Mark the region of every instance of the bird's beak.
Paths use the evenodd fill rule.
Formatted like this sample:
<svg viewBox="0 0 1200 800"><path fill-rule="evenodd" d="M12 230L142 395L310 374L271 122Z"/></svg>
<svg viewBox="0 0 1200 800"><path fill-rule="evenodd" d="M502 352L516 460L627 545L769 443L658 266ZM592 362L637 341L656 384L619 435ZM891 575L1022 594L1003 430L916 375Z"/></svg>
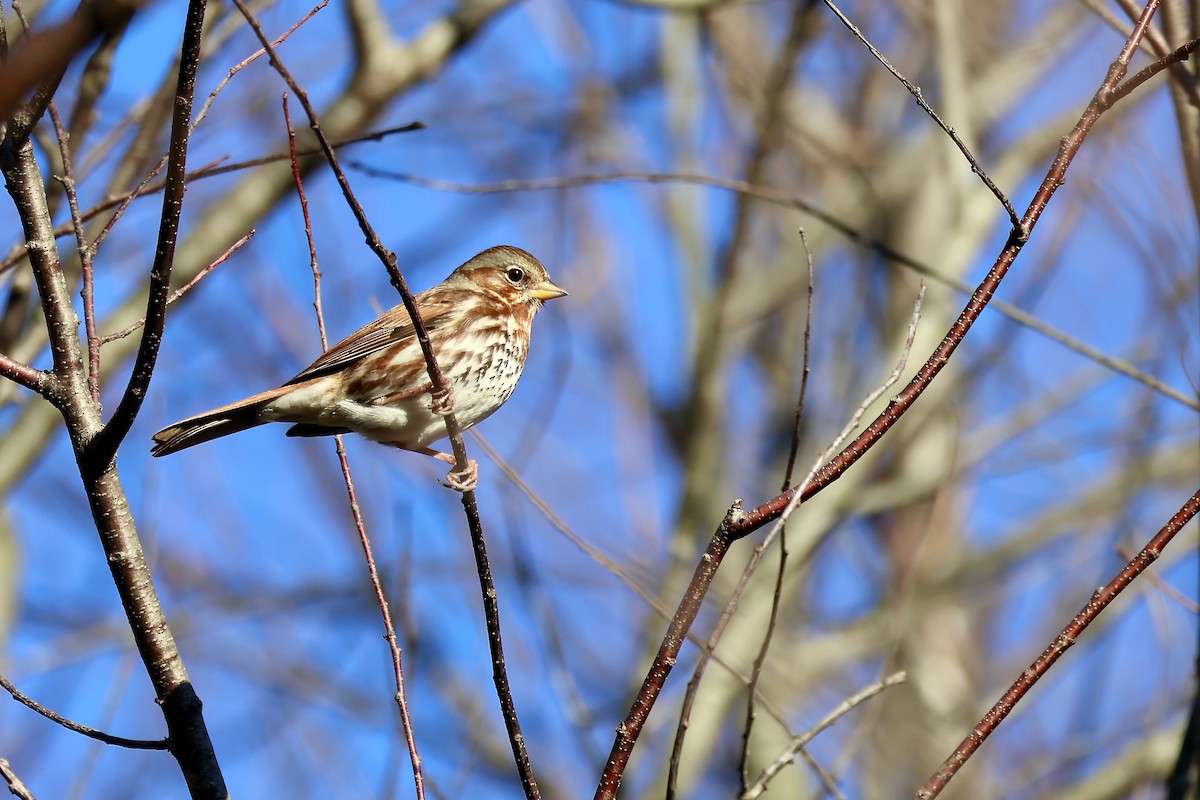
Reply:
<svg viewBox="0 0 1200 800"><path fill-rule="evenodd" d="M567 295L568 293L550 281L546 280L539 283L532 287L530 294L535 299L542 301L553 299Z"/></svg>

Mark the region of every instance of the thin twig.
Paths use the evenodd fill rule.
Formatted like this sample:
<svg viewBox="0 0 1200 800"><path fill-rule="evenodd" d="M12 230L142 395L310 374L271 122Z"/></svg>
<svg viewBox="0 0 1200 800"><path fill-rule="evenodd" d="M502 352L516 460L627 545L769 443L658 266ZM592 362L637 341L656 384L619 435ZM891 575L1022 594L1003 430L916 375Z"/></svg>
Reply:
<svg viewBox="0 0 1200 800"><path fill-rule="evenodd" d="M949 781L1035 684L1078 639L1086 629L1118 595L1156 560L1174 537L1200 510L1200 490L1197 490L1145 546L1113 579L1097 590L1071 621L1030 666L1026 668L934 774L915 795L916 800L930 800L939 795Z"/></svg>
<svg viewBox="0 0 1200 800"><path fill-rule="evenodd" d="M1177 589L1170 585L1157 575L1150 573L1145 577L1149 582L1165 595L1185 610L1194 615L1200 616L1200 604L1189 598ZM1133 558L1133 554L1123 545L1118 545L1113 549L1120 557L1128 561Z"/></svg>
<svg viewBox="0 0 1200 800"><path fill-rule="evenodd" d="M1105 101L1105 107L1110 107L1114 105L1120 100L1127 96L1141 85L1162 71L1186 60L1200 47L1200 39L1193 39L1126 79L1109 94Z"/></svg>
<svg viewBox="0 0 1200 800"><path fill-rule="evenodd" d="M795 505L784 512L768 534L754 549L699 656L686 692L675 739L672 759L677 760L675 752L681 750L689 711L707 664L718 644L765 552L781 532ZM898 381L906 364L914 339L923 301L925 286L921 283L904 344L897 363L885 381L869 393L837 436L816 460L801 485L808 481L858 425L866 410ZM632 748L641 730L631 711L624 730L619 729L618 740L622 747ZM635 709L640 704L653 705L663 683L652 684L648 677L634 702ZM660 648L660 655L670 660L660 665L657 658L649 673L659 673L664 682L678 650L665 652ZM692 580L706 579L710 582L720 564L719 559L710 572L697 569ZM687 594L703 596L708 592L709 585L689 585ZM705 555L720 553L722 558L730 543L718 548L713 540ZM682 602L676 617L685 611ZM619 752L616 742L612 753ZM722 533L720 528L714 538ZM624 736L629 742L620 741Z"/></svg>
<svg viewBox="0 0 1200 800"><path fill-rule="evenodd" d="M427 367L435 403L445 409L443 416L458 472L465 471L469 463L460 426L453 412L453 402L447 382L433 352L425 325L417 309L414 298L397 266L395 255L385 248L357 200L341 167L335 150L321 127L319 119L304 90L281 62L258 22L242 0L233 0L268 55L272 66L292 91L306 112L312 129L369 246L381 260L409 315ZM481 588L495 687L518 774L527 800L538 800L540 796L518 720L505 665L500 628L498 601L487 558L485 543L474 490L463 491L461 498L470 533Z"/></svg>
<svg viewBox="0 0 1200 800"><path fill-rule="evenodd" d="M22 693L5 678L0 675L0 686L8 692L16 701L49 720L67 729L105 744L138 750L169 750L169 743L167 739L151 740L130 739L109 734L102 731L79 724L43 706Z"/></svg>
<svg viewBox="0 0 1200 800"><path fill-rule="evenodd" d="M905 682L907 678L905 671L899 671L874 684L869 685L853 695L847 698L805 733L795 737L785 750L769 765L765 768L753 784L739 795L739 800L754 800L764 792L771 779L790 763L816 736L834 724L847 713L868 700L880 694L887 689Z"/></svg>
<svg viewBox="0 0 1200 800"><path fill-rule="evenodd" d="M227 248L219 257L206 267L197 272L195 276L169 296L167 300L168 305L174 303L190 291L204 278L227 260L237 250L249 241L256 233L255 229L252 229ZM131 334L145 324L145 318L143 317L120 331L102 336L99 341L101 345L123 338Z"/></svg>
<svg viewBox="0 0 1200 800"><path fill-rule="evenodd" d="M391 655L396 688L394 698L398 707L415 783L415 797L419 800L424 798L424 784L420 758L417 749L406 698L400 649L397 636L373 554L373 549L357 497L342 434L334 436L336 453L346 489L352 516L383 623L385 640L388 644ZM308 203L296 154L296 135L291 121L286 92L282 99L282 110L287 130L292 172L301 208L313 282L313 305L322 352L328 349L327 333L324 320L321 290L322 275L316 254Z"/></svg>
<svg viewBox="0 0 1200 800"><path fill-rule="evenodd" d="M1171 64L1170 71L1177 85L1193 105L1200 109L1200 88L1198 88L1196 76L1189 72L1180 64ZM1151 26L1146 32L1146 40L1153 51L1161 58L1168 55L1170 51L1169 45L1163 32ZM1135 0L1116 0L1117 5L1124 11L1130 23L1136 23L1140 16L1141 10ZM1119 23L1114 28L1123 36L1128 36L1128 29Z"/></svg>
<svg viewBox="0 0 1200 800"><path fill-rule="evenodd" d="M621 172L539 180L512 180L486 184L467 184L431 179L370 166L352 160L348 165L373 177L383 177L435 190L468 194L490 194L520 191L539 191L627 182L655 184L684 184L713 187L756 197L767 202L796 209L825 223L855 243L871 250L887 261L896 263L938 283L970 296L976 288L959 279L943 274L922 261L909 257L886 244L843 222L835 216L787 191L726 178L694 174ZM987 306L1020 325L1047 337L1100 366L1131 378L1149 389L1196 411L1200 411L1200 399L1185 395L1155 378L1138 370L1130 364L1110 356L1048 325L1027 312L1001 300L993 299Z"/></svg>
<svg viewBox="0 0 1200 800"><path fill-rule="evenodd" d="M99 404L100 342L96 332L93 260L94 249L88 242L84 224L79 212L76 188L69 143L69 135L63 126L55 104L51 102L47 108L58 140L64 175L60 177L68 202L72 227L75 233L77 254L80 260L81 280L81 296L88 356L88 385L93 403Z"/></svg>
<svg viewBox="0 0 1200 800"><path fill-rule="evenodd" d="M967 160L972 170L1003 206L1010 219L1013 237L1022 241L1028 236L1028 231L1007 198L982 167L966 145L954 130L944 122L923 97L922 90L901 74L836 5L832 0L822 0L825 4L843 24L868 50L913 96L918 104L949 137Z"/></svg>
<svg viewBox="0 0 1200 800"><path fill-rule="evenodd" d="M230 68L224 77L211 91L195 116L192 125L193 130L203 121L216 98L240 71L248 66L266 53L265 48L260 48L237 64ZM272 41L272 47L278 47L300 27L310 20L314 15L326 7L328 0L322 0L318 4ZM283 157L294 159L296 155L293 135L289 127L289 150ZM320 151L313 149L309 153Z"/></svg>
<svg viewBox="0 0 1200 800"><path fill-rule="evenodd" d="M779 563L775 579L767 627L751 670L751 681L747 697L738 772L741 788L745 789L747 784L751 734L756 715L756 693L776 627L783 596L783 582L786 574L789 552L787 548L786 528L781 528L780 533ZM793 421L792 439L780 491L786 491L791 487L795 463L799 448L809 365L814 287L814 267L810 248L802 228L799 235L806 258L806 311L803 341L800 389ZM838 788L830 782L826 782L826 791L836 796Z"/></svg>

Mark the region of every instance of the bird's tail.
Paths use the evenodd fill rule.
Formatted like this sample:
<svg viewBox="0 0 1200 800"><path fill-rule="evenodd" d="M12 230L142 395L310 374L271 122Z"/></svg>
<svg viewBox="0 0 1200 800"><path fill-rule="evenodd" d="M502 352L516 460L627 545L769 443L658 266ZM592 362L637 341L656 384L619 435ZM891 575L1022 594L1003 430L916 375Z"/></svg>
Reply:
<svg viewBox="0 0 1200 800"><path fill-rule="evenodd" d="M286 385L250 397L240 401L182 420L159 431L152 436L155 443L151 451L152 456L164 456L192 446L263 424L272 420L261 415L263 408L271 402L296 389L296 385Z"/></svg>

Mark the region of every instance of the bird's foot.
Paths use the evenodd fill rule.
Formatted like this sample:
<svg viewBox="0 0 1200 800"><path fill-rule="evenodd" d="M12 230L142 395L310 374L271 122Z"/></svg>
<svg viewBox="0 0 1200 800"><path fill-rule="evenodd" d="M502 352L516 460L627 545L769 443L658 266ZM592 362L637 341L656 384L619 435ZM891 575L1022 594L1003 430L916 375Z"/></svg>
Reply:
<svg viewBox="0 0 1200 800"><path fill-rule="evenodd" d="M453 412L454 400L452 392L448 385L440 392L433 392L431 395L431 410L436 414L444 416Z"/></svg>
<svg viewBox="0 0 1200 800"><path fill-rule="evenodd" d="M474 491L478 483L478 466L475 460L469 458L467 466L463 471L453 470L449 471L442 485L459 492Z"/></svg>
<svg viewBox="0 0 1200 800"><path fill-rule="evenodd" d="M474 459L468 459L466 468L458 471L455 457L451 454L437 451L427 448L417 451L451 465L454 469L447 473L445 480L440 483L444 486L462 492L472 491L477 487L478 479L478 465Z"/></svg>

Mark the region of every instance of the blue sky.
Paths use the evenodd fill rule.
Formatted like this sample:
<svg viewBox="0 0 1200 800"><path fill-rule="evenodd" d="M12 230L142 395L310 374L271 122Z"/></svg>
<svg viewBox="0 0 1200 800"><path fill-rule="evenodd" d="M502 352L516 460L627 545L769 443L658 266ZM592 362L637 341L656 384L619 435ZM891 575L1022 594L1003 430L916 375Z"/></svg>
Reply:
<svg viewBox="0 0 1200 800"><path fill-rule="evenodd" d="M412 796L391 698L391 672L330 441L296 441L271 425L164 459L149 459L149 435L169 422L283 382L319 354L303 226L294 197L254 224L256 237L172 310L148 401L118 460L161 597L198 691L230 788L238 796ZM574 532L656 594L674 567L691 564L719 517L675 536L687 473L669 430L689 392L702 319L691 291L711 302L719 252L731 236L735 197L724 190L625 184L480 196L443 192L350 170L355 191L415 290L427 288L485 246L508 242L535 251L570 295L539 314L529 361L517 395L479 429ZM957 462L932 500L958 559L1000 553L1060 509L1075 509L1069 521L1047 527L1045 545L1004 564L962 604L979 629L978 683L947 729L966 729L1121 562L1115 544L1137 547L1183 503L1194 477L1141 476L1197 436L1197 414L990 312L962 347L944 382L961 399L937 407L956 421L954 447L927 455L929 471ZM666 48L688 34L655 10L610 2L562 4L539 0L500 14L448 68L389 105L376 127L423 121L428 129L346 149L345 158L420 178L467 183L616 171L695 171L741 178L751 128L724 81L737 65L707 37L696 34L697 97L672 96ZM1160 80L1094 133L998 297L1195 397L1197 367L1196 234L1167 95ZM631 589L563 536L467 439L482 468L479 496L500 596L513 688L538 776L562 798L588 795L646 655L665 625ZM357 488L401 634L414 727L434 796L520 797L503 750L468 539L457 496L437 486L441 463L347 440ZM90 526L66 436L57 436L5 504L20 554L17 617L0 660L7 677L66 716L124 736L156 738L163 727ZM1021 796L1035 797L1099 766L1146 728L1174 719L1191 686L1197 618L1143 580L1069 656L980 755L972 780L1004 782L1006 759L1035 765ZM875 320L911 304L917 281L797 213L756 203L754 220L800 274L799 226L818 239L812 373L801 465L805 468L896 357ZM802 642L908 610L891 545L907 509L880 509L844 499L783 617ZM722 390L727 406L719 504L763 501L774 494L800 368L753 352L791 334L779 313L745 321ZM183 797L177 769L168 756L106 749L65 733L12 703L0 703L0 749L40 797ZM862 111L865 149L902 135L920 143L931 125L895 85L868 81L879 68L829 17L792 73L803 108L834 107L853 120L864 83L882 99ZM397 302L326 170L306 179L331 341ZM979 145L984 166L996 167L1017 143L1082 107L1119 45L1118 35L1085 17L1079 36ZM194 138L189 164L256 157L284 147L277 79L261 59L231 82ZM871 234L896 243L912 219L882 184L892 160L927 156L917 147L907 155L882 150L838 173L782 160L764 181L834 209L848 185L882 200ZM160 3L134 19L90 146L162 75L176 48L178 8ZM340 9L331 4L280 51L320 107L340 91L351 66ZM150 263L157 199L136 201L101 252L97 273L100 313L118 306ZM872 653L777 701L798 731L892 662ZM631 794L652 793L696 648L687 646L631 772ZM862 498L897 474L920 475L921 424L896 429L897 449L855 468ZM733 721L710 752L711 773L688 797L731 797L740 727ZM1198 597L1194 523L1153 571L1185 597ZM986 433L1077 380L1088 387L970 463ZM932 264L977 282L1007 235L1002 213L961 263ZM1139 487L1118 509L1085 514L1089 491L1123 463ZM864 732L850 725L814 745L822 761L861 765ZM193 183L186 198L184 229L242 178L238 173ZM204 66L198 99L253 47L242 30ZM394 33L412 37L450 3L387 7ZM756 3L744 13L773 48L786 28L787 3ZM922 334L935 340L965 298L932 287ZM911 20L890 10L865 25L880 46L912 42ZM1050 158L1004 188L1021 211ZM276 34L307 9L288 3L263 11L263 25ZM103 197L111 159L80 182L84 207ZM769 298L776 275L765 261L746 264ZM721 583L700 619L703 637L729 590ZM935 181L946 163L969 176L965 162L931 158L924 175ZM937 69L912 64L936 106ZM735 575L757 539L738 544L724 571ZM942 258L941 238L912 238L927 259ZM842 772L847 796L866 796L853 767ZM1185 302L1162 313L1162 287L1174 285ZM1078 761L1033 756L1084 750ZM108 384L104 407L114 408L120 384ZM871 117L894 120L896 129L870 129ZM905 377L930 349L919 343ZM1033 19L1054 4L1028 3ZM776 670L802 669L781 654Z"/></svg>

